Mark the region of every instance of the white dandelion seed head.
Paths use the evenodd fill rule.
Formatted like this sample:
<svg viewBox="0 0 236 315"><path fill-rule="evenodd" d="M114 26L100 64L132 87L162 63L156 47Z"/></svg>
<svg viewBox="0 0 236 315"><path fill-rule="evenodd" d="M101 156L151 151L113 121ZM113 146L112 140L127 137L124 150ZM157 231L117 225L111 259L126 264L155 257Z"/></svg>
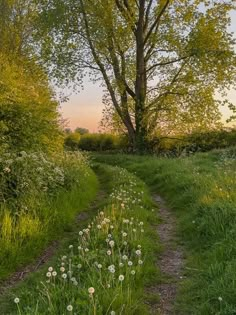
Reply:
<svg viewBox="0 0 236 315"><path fill-rule="evenodd" d="M57 272L55 271L54 272L53 270L52 275L54 278L57 274Z"/></svg>
<svg viewBox="0 0 236 315"><path fill-rule="evenodd" d="M63 279L66 279L67 278L67 274L65 273L63 273L62 276Z"/></svg>
<svg viewBox="0 0 236 315"><path fill-rule="evenodd" d="M78 269L81 269L82 267L81 263L80 265L79 263L77 266Z"/></svg>
<svg viewBox="0 0 236 315"><path fill-rule="evenodd" d="M137 256L141 256L141 250L136 250L135 252Z"/></svg>
<svg viewBox="0 0 236 315"><path fill-rule="evenodd" d="M67 307L67 311L72 312L73 310L73 306L72 305L68 305Z"/></svg>
<svg viewBox="0 0 236 315"><path fill-rule="evenodd" d="M224 299L220 296L219 295L218 299L220 302Z"/></svg>
<svg viewBox="0 0 236 315"><path fill-rule="evenodd" d="M51 272L47 272L46 275L46 277L50 278L52 276Z"/></svg>
<svg viewBox="0 0 236 315"><path fill-rule="evenodd" d="M124 279L124 275L119 275L119 281L121 281L121 283Z"/></svg>
<svg viewBox="0 0 236 315"><path fill-rule="evenodd" d="M136 271L135 273L135 270L131 270L131 275L135 275Z"/></svg>
<svg viewBox="0 0 236 315"><path fill-rule="evenodd" d="M85 252L89 252L89 249L87 248L85 248Z"/></svg>
<svg viewBox="0 0 236 315"><path fill-rule="evenodd" d="M73 249L73 245L69 245L69 249Z"/></svg>
<svg viewBox="0 0 236 315"><path fill-rule="evenodd" d="M127 246L127 242L125 240L123 243L124 246Z"/></svg>
<svg viewBox="0 0 236 315"><path fill-rule="evenodd" d="M108 257L109 256L112 254L111 250L108 250L107 253Z"/></svg>
<svg viewBox="0 0 236 315"><path fill-rule="evenodd" d="M114 247L115 243L112 239L109 243L110 246L113 247Z"/></svg>
<svg viewBox="0 0 236 315"><path fill-rule="evenodd" d="M132 261L128 261L128 266L132 266L133 264L133 262Z"/></svg>
<svg viewBox="0 0 236 315"><path fill-rule="evenodd" d="M83 231L79 231L79 235L82 236L83 235Z"/></svg>
<svg viewBox="0 0 236 315"><path fill-rule="evenodd" d="M125 265L122 263L123 262L119 263L119 267L123 267Z"/></svg>
<svg viewBox="0 0 236 315"><path fill-rule="evenodd" d="M17 304L21 301L20 300L17 296L14 300L14 303Z"/></svg>
<svg viewBox="0 0 236 315"><path fill-rule="evenodd" d="M125 237L127 236L127 233L125 232L123 232L122 236Z"/></svg>
<svg viewBox="0 0 236 315"><path fill-rule="evenodd" d="M93 287L91 287L88 289L88 293L91 295L94 294L95 290Z"/></svg>
<svg viewBox="0 0 236 315"><path fill-rule="evenodd" d="M98 264L97 267L100 269L102 269L102 264Z"/></svg>
<svg viewBox="0 0 236 315"><path fill-rule="evenodd" d="M138 262L139 265L142 265L143 263L142 259L141 261L140 259Z"/></svg>
<svg viewBox="0 0 236 315"><path fill-rule="evenodd" d="M65 271L65 268L64 267L60 267L60 271L63 272Z"/></svg>
<svg viewBox="0 0 236 315"><path fill-rule="evenodd" d="M78 246L78 250L82 250L82 247L80 246Z"/></svg>
<svg viewBox="0 0 236 315"><path fill-rule="evenodd" d="M48 270L50 272L54 271L53 270L53 267L49 267Z"/></svg>
<svg viewBox="0 0 236 315"><path fill-rule="evenodd" d="M97 225L97 228L100 229L101 229L101 225Z"/></svg>
<svg viewBox="0 0 236 315"><path fill-rule="evenodd" d="M127 260L129 258L125 255L123 255L122 258L123 260Z"/></svg>

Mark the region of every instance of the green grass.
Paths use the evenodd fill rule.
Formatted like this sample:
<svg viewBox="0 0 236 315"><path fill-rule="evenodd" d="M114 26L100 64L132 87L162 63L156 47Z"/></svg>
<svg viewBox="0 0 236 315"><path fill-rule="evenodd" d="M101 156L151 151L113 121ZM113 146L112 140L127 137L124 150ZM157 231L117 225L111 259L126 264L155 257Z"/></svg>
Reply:
<svg viewBox="0 0 236 315"><path fill-rule="evenodd" d="M180 240L185 244L187 258L185 272L186 279L180 289L177 304L177 313L188 315L236 315L236 309L236 158L236 149L231 149L199 154L190 157L174 159L159 159L155 157L147 156L117 155L93 155L96 161L124 167L133 172L147 183L151 189L163 195L177 216Z"/></svg>
<svg viewBox="0 0 236 315"><path fill-rule="evenodd" d="M1 213L1 226L0 249L0 279L3 280L9 276L13 272L20 269L31 261L41 253L44 248L52 241L58 238L64 231L69 229L74 220L76 215L88 205L92 201L96 194L98 186L97 178L92 170L87 170L86 176L83 177L79 172L80 182L70 189L62 189L57 193L55 197L46 197L33 201L34 207L38 202L37 211L29 211L20 215L19 218L13 217L9 211L5 209ZM30 200L27 205L30 207Z"/></svg>
<svg viewBox="0 0 236 315"><path fill-rule="evenodd" d="M13 302L15 295L20 298L21 315L51 314L55 315L70 314L66 310L67 305L72 304L75 312L81 314L94 314L96 308L96 315L110 314L111 311L128 315L149 314L148 308L145 303L150 299L144 293L145 287L158 279L158 271L155 265L156 256L159 249L157 239L157 235L152 226L157 220L155 212L151 211L154 206L147 188L143 182L122 169L96 165L94 169L99 176L101 183L109 195L105 200L101 199L96 202L92 212L96 211L97 215L93 220L79 225L64 242L58 253L46 266L36 273L30 275L28 279L19 285L0 300L0 313L6 315L19 314ZM60 274L61 261L67 269L72 267L73 275L77 280L79 287L74 285L70 280L63 282L60 276L47 284L45 275L50 265ZM109 237L107 233L112 234L115 245L111 255L106 254L109 246L104 240ZM88 222L91 230L87 241L79 235L79 230L88 227ZM125 260L123 267L119 267L120 258L125 254L134 262L130 268ZM138 264L139 257L135 253L139 244L141 246L143 265ZM78 245L89 248L89 253L78 253ZM114 275L108 271L107 266L115 264L116 271ZM89 297L88 287L95 287L93 298ZM103 267L100 273L94 262L101 263ZM100 222L108 218L112 221L104 225ZM121 284L118 279L121 273L125 278ZM75 269L78 263L82 264L82 271ZM134 223L131 225L123 222L124 218ZM131 275L131 270L135 270L135 275ZM152 301L158 297L150 296ZM102 224L102 229L98 228L98 224ZM123 232L127 232L127 236L122 236ZM67 249L73 243L73 249ZM126 238L127 245L123 244ZM63 254L68 257L63 259ZM99 213L102 209L104 214ZM121 197L120 201L117 197Z"/></svg>

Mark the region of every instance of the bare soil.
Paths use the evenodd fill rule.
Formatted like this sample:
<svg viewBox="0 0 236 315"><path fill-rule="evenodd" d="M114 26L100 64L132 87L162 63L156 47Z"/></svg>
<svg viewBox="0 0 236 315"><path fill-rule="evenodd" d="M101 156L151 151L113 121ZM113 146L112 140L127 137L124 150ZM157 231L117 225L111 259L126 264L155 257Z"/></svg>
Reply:
<svg viewBox="0 0 236 315"><path fill-rule="evenodd" d="M164 200L158 195L154 195L153 197L159 208L159 215L161 222L157 227L157 232L163 249L157 263L158 267L161 271L162 279L161 283L151 287L150 292L158 294L160 298L159 302L151 305L151 314L159 315L177 315L174 309L174 305L176 298L177 290L182 278L183 256L183 251L180 245L178 245L178 239L176 233L176 219L173 213L167 207Z"/></svg>

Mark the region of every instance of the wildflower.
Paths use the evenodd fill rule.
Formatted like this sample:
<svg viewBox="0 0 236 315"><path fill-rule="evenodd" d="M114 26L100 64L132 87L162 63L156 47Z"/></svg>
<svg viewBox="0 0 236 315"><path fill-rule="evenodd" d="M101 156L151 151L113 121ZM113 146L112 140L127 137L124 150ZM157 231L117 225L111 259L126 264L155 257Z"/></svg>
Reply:
<svg viewBox="0 0 236 315"><path fill-rule="evenodd" d="M110 256L112 252L109 250L107 252L108 257L109 256Z"/></svg>
<svg viewBox="0 0 236 315"><path fill-rule="evenodd" d="M67 258L67 256L63 256L62 259L62 260L66 260Z"/></svg>
<svg viewBox="0 0 236 315"><path fill-rule="evenodd" d="M133 265L132 261L128 261L128 265L131 266Z"/></svg>
<svg viewBox="0 0 236 315"><path fill-rule="evenodd" d="M144 229L141 229L141 233L144 233Z"/></svg>
<svg viewBox="0 0 236 315"><path fill-rule="evenodd" d="M73 245L69 245L69 249L73 249Z"/></svg>
<svg viewBox="0 0 236 315"><path fill-rule="evenodd" d="M141 245L136 246L139 248L137 249L141 249Z"/></svg>
<svg viewBox="0 0 236 315"><path fill-rule="evenodd" d="M110 315L116 315L115 311L111 311Z"/></svg>
<svg viewBox="0 0 236 315"><path fill-rule="evenodd" d="M91 295L94 294L95 290L93 287L91 287L88 289L88 293Z"/></svg>
<svg viewBox="0 0 236 315"><path fill-rule="evenodd" d="M11 169L7 167L5 167L4 170L5 173L10 173L11 171Z"/></svg>
<svg viewBox="0 0 236 315"><path fill-rule="evenodd" d="M125 208L125 204L123 203L121 203L121 208Z"/></svg>
<svg viewBox="0 0 236 315"><path fill-rule="evenodd" d="M54 278L57 274L57 272L55 271L54 272L53 270L52 275Z"/></svg>
<svg viewBox="0 0 236 315"><path fill-rule="evenodd" d="M17 304L21 301L20 300L17 296L14 300L14 303Z"/></svg>
<svg viewBox="0 0 236 315"><path fill-rule="evenodd" d="M72 312L73 310L73 309L72 305L68 305L67 307L67 311Z"/></svg>
<svg viewBox="0 0 236 315"><path fill-rule="evenodd" d="M49 267L48 270L50 272L54 271L53 270L53 267Z"/></svg>
<svg viewBox="0 0 236 315"><path fill-rule="evenodd" d="M85 248L85 252L89 252L89 249L87 248Z"/></svg>
<svg viewBox="0 0 236 315"><path fill-rule="evenodd" d="M101 229L101 225L97 225L97 228L100 229Z"/></svg>
<svg viewBox="0 0 236 315"><path fill-rule="evenodd" d="M52 274L50 273L52 272L47 272L46 275L49 279L50 278Z"/></svg>
<svg viewBox="0 0 236 315"><path fill-rule="evenodd" d="M121 281L121 283L124 279L124 275L119 275L119 281Z"/></svg>
<svg viewBox="0 0 236 315"><path fill-rule="evenodd" d="M125 232L123 232L122 236L125 237L127 236L127 233Z"/></svg>
<svg viewBox="0 0 236 315"><path fill-rule="evenodd" d="M125 242L124 240L123 245L126 246L127 244L126 240Z"/></svg>
<svg viewBox="0 0 236 315"><path fill-rule="evenodd" d="M65 273L63 273L62 276L63 279L66 279L67 278L67 274Z"/></svg>
<svg viewBox="0 0 236 315"><path fill-rule="evenodd" d="M63 266L62 268L61 266L60 271L64 273L65 272L65 268Z"/></svg>
<svg viewBox="0 0 236 315"><path fill-rule="evenodd" d="M100 264L99 264L96 266L100 269L102 269L102 265Z"/></svg>
<svg viewBox="0 0 236 315"><path fill-rule="evenodd" d="M135 252L137 256L141 256L141 250L136 250Z"/></svg>
<svg viewBox="0 0 236 315"><path fill-rule="evenodd" d="M129 258L125 255L123 255L122 258L123 260L127 260Z"/></svg>
<svg viewBox="0 0 236 315"><path fill-rule="evenodd" d="M83 267L81 266L83 265L79 264L77 265L78 269L81 269Z"/></svg>
<svg viewBox="0 0 236 315"><path fill-rule="evenodd" d="M131 270L131 274L134 275L135 275L135 270Z"/></svg>
<svg viewBox="0 0 236 315"><path fill-rule="evenodd" d="M123 262L119 263L119 267L123 267L125 265L122 263Z"/></svg>
<svg viewBox="0 0 236 315"><path fill-rule="evenodd" d="M223 298L219 296L218 299L221 303L223 299Z"/></svg>
<svg viewBox="0 0 236 315"><path fill-rule="evenodd" d="M79 235L82 236L83 235L83 231L79 231Z"/></svg>
<svg viewBox="0 0 236 315"><path fill-rule="evenodd" d="M104 214L103 210L102 212L101 210L100 215L103 216Z"/></svg>
<svg viewBox="0 0 236 315"><path fill-rule="evenodd" d="M115 244L113 240L112 239L109 243L110 246L113 247L114 247Z"/></svg>
<svg viewBox="0 0 236 315"><path fill-rule="evenodd" d="M78 246L78 250L82 250L82 247L80 246Z"/></svg>
<svg viewBox="0 0 236 315"><path fill-rule="evenodd" d="M140 259L138 262L139 265L142 265L143 263L142 259L141 261Z"/></svg>

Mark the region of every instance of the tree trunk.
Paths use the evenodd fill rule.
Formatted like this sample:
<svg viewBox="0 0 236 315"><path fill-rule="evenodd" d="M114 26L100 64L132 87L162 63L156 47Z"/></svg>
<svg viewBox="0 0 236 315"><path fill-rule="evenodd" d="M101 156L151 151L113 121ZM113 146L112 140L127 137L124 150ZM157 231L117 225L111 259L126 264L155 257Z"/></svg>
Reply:
<svg viewBox="0 0 236 315"><path fill-rule="evenodd" d="M145 45L145 37L144 39L145 33L144 28L145 28L144 24L145 14L145 0L139 0L139 16L137 25L136 36L136 73L135 92L136 96L135 103L135 120L136 126L135 145L135 149L140 153L147 151L147 127L145 119L145 113L146 91L146 85L147 81L146 74L146 67L144 47Z"/></svg>

